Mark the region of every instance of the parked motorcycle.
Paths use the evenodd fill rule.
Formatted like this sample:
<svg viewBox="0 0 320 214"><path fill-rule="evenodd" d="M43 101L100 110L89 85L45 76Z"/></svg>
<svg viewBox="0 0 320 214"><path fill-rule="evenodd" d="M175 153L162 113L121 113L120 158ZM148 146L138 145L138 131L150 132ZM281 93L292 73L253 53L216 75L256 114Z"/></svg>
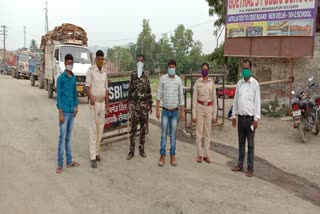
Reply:
<svg viewBox="0 0 320 214"><path fill-rule="evenodd" d="M316 84L310 84L314 77L309 77L308 82L308 87L295 96L291 101L292 113L294 123L293 127L298 129L300 137L304 143L308 143L308 133L310 132L314 135L318 135L320 128L320 107L319 103L320 101L320 97L316 98L314 102L311 99L309 90ZM296 94L293 90L291 94Z"/></svg>

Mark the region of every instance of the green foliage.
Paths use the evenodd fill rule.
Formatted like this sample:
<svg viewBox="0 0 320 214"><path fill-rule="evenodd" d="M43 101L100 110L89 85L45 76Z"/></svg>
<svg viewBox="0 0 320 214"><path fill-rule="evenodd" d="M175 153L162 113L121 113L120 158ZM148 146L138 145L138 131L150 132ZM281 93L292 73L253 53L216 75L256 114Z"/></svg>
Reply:
<svg viewBox="0 0 320 214"><path fill-rule="evenodd" d="M130 51L130 47L115 46L112 48L107 50L107 60L110 61L111 61L116 64L120 71L130 71L135 69L135 57L134 59Z"/></svg>
<svg viewBox="0 0 320 214"><path fill-rule="evenodd" d="M30 50L34 50L38 49L38 47L36 43L36 40L34 39L32 39L30 45Z"/></svg>
<svg viewBox="0 0 320 214"><path fill-rule="evenodd" d="M200 66L206 59L202 52L202 46L201 42L193 40L193 31L185 28L184 25L178 25L170 39L167 34L163 34L156 42L156 36L152 32L149 20L143 18L142 27L142 31L140 32L136 43L130 43L125 47L115 46L107 51L107 59L118 65L121 71L128 70L135 70L135 61L137 54L143 54L145 57L145 69L151 73L167 70L167 63L170 58L176 59L177 63L177 73L190 73L190 69L195 70L200 70Z"/></svg>
<svg viewBox="0 0 320 214"><path fill-rule="evenodd" d="M272 100L267 102L262 103L261 106L261 113L266 116L273 117L278 117L276 118L287 116L288 114L288 107L284 104L280 105L278 97L276 97Z"/></svg>
<svg viewBox="0 0 320 214"><path fill-rule="evenodd" d="M238 59L234 57L225 57L224 54L224 43L222 43L219 47L215 49L215 50L212 54L208 55L208 60L213 66L214 70L219 70L221 66L226 65L229 72L227 77L227 81L231 83L236 83L238 79Z"/></svg>
<svg viewBox="0 0 320 214"><path fill-rule="evenodd" d="M206 0L207 4L208 2L209 10L209 15L212 16L217 15L218 17L218 19L214 22L214 26L220 28L225 25L226 10L227 0Z"/></svg>

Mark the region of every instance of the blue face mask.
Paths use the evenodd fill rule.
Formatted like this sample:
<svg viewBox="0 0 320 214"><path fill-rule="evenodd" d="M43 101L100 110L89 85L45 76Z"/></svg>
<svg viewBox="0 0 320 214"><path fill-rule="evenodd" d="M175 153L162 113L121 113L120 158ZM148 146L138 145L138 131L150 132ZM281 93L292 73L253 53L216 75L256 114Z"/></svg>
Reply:
<svg viewBox="0 0 320 214"><path fill-rule="evenodd" d="M170 76L174 76L175 74L175 68L168 68L168 73Z"/></svg>

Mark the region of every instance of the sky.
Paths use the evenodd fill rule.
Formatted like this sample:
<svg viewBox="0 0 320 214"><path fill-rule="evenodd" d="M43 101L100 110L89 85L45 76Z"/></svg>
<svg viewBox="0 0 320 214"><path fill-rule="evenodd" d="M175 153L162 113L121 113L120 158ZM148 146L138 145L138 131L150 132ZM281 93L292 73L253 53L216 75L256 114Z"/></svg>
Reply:
<svg viewBox="0 0 320 214"><path fill-rule="evenodd" d="M178 25L182 24L186 27L190 27L194 34L193 39L199 41L203 44L203 53L207 54L212 52L216 46L216 39L213 35L214 28L213 23L216 18L208 15L209 6L205 0L120 0L113 1L108 0L48 0L48 8L49 30L63 23L70 23L81 26L86 30L88 37L88 45L93 46L112 47L116 45L125 45L131 42L135 43L139 33L142 31L142 21L144 18L148 19L153 33L157 35L157 41L163 32L171 34ZM38 46L41 40L41 36L45 34L45 0L0 0L0 6L1 10L0 17L0 25L6 25L8 33L6 40L6 50L14 50L24 46L24 25L26 28L26 43L28 48L32 39L36 39ZM0 48L3 48L3 36L0 36Z"/></svg>

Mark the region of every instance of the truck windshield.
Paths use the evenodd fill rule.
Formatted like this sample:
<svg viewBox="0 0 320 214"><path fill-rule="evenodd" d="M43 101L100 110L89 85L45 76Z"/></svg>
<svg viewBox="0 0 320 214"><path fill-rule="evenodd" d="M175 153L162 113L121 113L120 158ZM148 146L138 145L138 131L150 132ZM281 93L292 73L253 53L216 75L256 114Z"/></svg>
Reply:
<svg viewBox="0 0 320 214"><path fill-rule="evenodd" d="M19 62L28 62L29 60L29 56L27 55L21 55L23 54L19 55Z"/></svg>
<svg viewBox="0 0 320 214"><path fill-rule="evenodd" d="M60 61L64 61L65 56L66 54L70 54L72 55L74 59L74 63L91 64L90 58L90 54L88 50L86 48L71 46L62 46L60 49Z"/></svg>

